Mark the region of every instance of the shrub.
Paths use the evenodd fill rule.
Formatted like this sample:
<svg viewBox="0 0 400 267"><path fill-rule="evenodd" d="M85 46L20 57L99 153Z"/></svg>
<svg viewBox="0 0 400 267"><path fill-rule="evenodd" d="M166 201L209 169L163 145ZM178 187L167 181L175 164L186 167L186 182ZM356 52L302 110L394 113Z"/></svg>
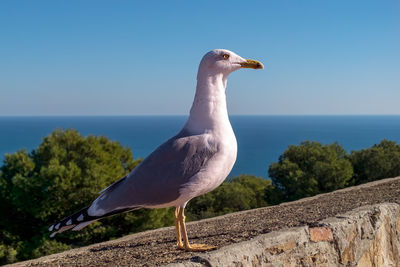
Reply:
<svg viewBox="0 0 400 267"><path fill-rule="evenodd" d="M359 184L380 179L398 176L400 175L400 145L393 141L383 140L378 144L374 144L371 148L367 148L359 151L352 151L349 157L354 169L354 178L355 184Z"/></svg>
<svg viewBox="0 0 400 267"><path fill-rule="evenodd" d="M350 161L346 158L346 151L340 145L336 143L329 145L323 145L317 142L312 142L306 141L297 146L292 145L279 157L279 161L270 165L269 170L269 174L273 183L282 193L283 200L293 200L339 189L349 185L351 182L353 171Z"/></svg>
<svg viewBox="0 0 400 267"><path fill-rule="evenodd" d="M266 198L265 196L266 192L272 188L272 181L250 175L241 175L241 176L233 178L229 181L225 182L213 191L193 199L189 202L186 211L187 215L190 220L195 220L203 218L207 218L238 211L267 206Z"/></svg>

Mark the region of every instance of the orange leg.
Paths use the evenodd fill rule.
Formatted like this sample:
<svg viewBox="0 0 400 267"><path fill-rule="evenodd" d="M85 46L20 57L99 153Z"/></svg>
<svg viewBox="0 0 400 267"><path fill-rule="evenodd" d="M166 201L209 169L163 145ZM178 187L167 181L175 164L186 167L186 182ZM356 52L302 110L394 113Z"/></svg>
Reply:
<svg viewBox="0 0 400 267"><path fill-rule="evenodd" d="M211 246L204 244L190 244L188 239L186 227L185 222L184 208L180 207L181 208L176 208L175 214L176 222L178 222L176 225L177 232L178 246L179 249L184 249L187 251L193 251L195 252L212 250L216 248L215 246ZM181 239L183 236L183 245Z"/></svg>
<svg viewBox="0 0 400 267"><path fill-rule="evenodd" d="M183 250L184 248L183 241L182 243L181 231L180 222L179 224L178 216L180 208L181 207L176 207L174 215L175 219L176 233L177 243L178 249L179 249Z"/></svg>

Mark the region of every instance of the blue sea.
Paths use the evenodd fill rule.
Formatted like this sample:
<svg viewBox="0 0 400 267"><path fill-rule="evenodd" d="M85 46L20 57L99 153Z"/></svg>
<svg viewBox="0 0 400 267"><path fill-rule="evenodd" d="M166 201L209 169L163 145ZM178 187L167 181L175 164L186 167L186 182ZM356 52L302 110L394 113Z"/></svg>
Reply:
<svg viewBox="0 0 400 267"><path fill-rule="evenodd" d="M238 157L230 177L242 174L252 174L267 178L269 164L278 161L279 157L289 145L296 145L305 140L316 141L326 144L337 142L343 146L347 151L363 149L379 142L383 139L395 140L400 144L400 116L231 116L230 119L238 141ZM4 159L4 153L12 153L21 149L33 150L41 143L43 137L47 135L56 128L72 128L76 129L85 136L90 134L106 136L113 140L119 141L122 145L130 147L135 158L144 158L159 145L179 131L187 118L186 116L94 116L52 117L0 117L0 162Z"/></svg>

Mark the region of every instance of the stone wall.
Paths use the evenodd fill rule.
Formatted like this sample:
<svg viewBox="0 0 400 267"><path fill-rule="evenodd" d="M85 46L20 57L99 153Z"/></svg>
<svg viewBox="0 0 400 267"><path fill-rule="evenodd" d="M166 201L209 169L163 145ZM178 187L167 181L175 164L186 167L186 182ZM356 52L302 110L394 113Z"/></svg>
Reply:
<svg viewBox="0 0 400 267"><path fill-rule="evenodd" d="M191 243L205 243L217 246L217 250L203 253L187 252L176 249L175 227L163 228L125 236L121 238L14 264L19 267L36 266L156 266L363 266L400 266L400 176L373 182L274 206L239 212L204 220L187 223Z"/></svg>
<svg viewBox="0 0 400 267"><path fill-rule="evenodd" d="M326 219L315 225L283 230L262 235L251 240L224 247L216 251L199 255L186 262L171 264L167 266L363 266L400 266L400 205L391 203L385 203L371 206L365 206L338 216Z"/></svg>

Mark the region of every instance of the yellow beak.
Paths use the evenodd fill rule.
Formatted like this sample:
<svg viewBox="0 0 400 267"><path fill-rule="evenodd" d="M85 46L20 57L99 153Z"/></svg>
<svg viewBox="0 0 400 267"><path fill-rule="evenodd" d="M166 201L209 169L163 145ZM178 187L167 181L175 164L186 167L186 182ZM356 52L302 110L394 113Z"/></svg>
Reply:
<svg viewBox="0 0 400 267"><path fill-rule="evenodd" d="M240 63L241 67L244 68L261 69L265 68L264 67L262 63L256 60L246 59L246 62Z"/></svg>

